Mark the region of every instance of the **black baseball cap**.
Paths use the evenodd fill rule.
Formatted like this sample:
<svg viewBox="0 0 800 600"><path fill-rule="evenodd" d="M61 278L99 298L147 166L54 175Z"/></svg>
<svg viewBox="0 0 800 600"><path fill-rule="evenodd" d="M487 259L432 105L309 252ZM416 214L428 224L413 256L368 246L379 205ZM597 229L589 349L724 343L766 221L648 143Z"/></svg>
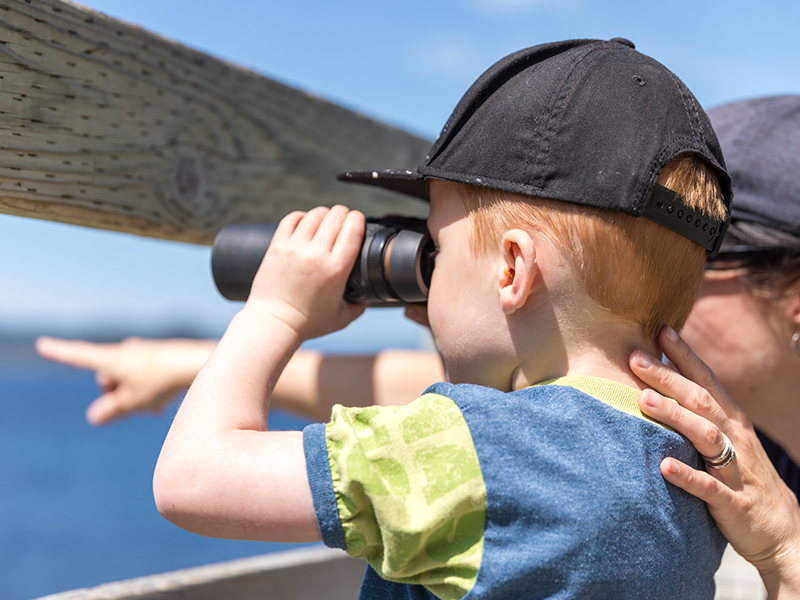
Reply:
<svg viewBox="0 0 800 600"><path fill-rule="evenodd" d="M336 175L342 181L370 184L428 200L427 179L439 179L543 198L608 209L649 218L714 251L718 249L727 222L716 221L684 206L680 197L655 183L660 171L672 158L683 153L696 154L716 170L728 208L732 197L731 184L717 138L705 113L687 87L660 63L636 51L632 42L619 38L608 40L574 40L540 45L513 53L493 65L471 86L456 107L422 164L414 170L386 170L352 171Z"/></svg>
<svg viewBox="0 0 800 600"><path fill-rule="evenodd" d="M800 237L800 96L775 96L743 100L712 109L708 113L725 151L728 167L736 192L736 201L731 212L731 220L757 223Z"/></svg>

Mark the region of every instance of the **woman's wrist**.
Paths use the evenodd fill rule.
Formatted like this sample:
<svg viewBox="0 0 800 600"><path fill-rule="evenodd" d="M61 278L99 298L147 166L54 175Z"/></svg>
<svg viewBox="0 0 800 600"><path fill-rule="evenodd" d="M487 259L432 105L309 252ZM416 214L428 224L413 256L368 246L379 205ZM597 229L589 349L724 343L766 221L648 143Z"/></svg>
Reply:
<svg viewBox="0 0 800 600"><path fill-rule="evenodd" d="M787 529L787 538L768 558L753 561L761 576L768 593L768 598L772 600L800 600L800 506L795 504L794 517L794 526Z"/></svg>

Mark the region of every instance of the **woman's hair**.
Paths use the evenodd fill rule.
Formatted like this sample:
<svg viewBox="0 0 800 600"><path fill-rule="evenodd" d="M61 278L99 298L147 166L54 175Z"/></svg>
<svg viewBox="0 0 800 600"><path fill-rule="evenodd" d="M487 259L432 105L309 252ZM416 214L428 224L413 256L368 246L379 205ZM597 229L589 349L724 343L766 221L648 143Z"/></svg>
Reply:
<svg viewBox="0 0 800 600"><path fill-rule="evenodd" d="M765 251L740 261L733 260L728 263L709 261L709 267L715 269L741 269L743 273L740 278L745 287L755 294L766 298L777 299L792 293L800 293L800 237L784 231L758 223L743 221L733 221L726 232L721 250L724 252L738 246L763 247Z"/></svg>
<svg viewBox="0 0 800 600"><path fill-rule="evenodd" d="M472 251L484 254L498 248L503 235L508 229L521 228L539 231L557 244L573 267L585 292L596 303L618 317L640 325L647 339L654 339L665 324L679 330L689 315L701 283L706 250L688 239L649 220L610 210L536 198L472 186L463 186L462 199L469 213ZM685 154L677 157L665 166L658 180L660 184L683 196L685 202L690 208L716 218L723 218L727 213L717 179L712 169L693 155Z"/></svg>

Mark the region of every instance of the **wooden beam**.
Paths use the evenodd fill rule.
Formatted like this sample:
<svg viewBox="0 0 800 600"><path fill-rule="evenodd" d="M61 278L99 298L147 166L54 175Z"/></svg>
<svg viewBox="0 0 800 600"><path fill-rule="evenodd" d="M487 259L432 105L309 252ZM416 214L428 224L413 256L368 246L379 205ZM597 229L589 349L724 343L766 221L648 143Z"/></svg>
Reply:
<svg viewBox="0 0 800 600"><path fill-rule="evenodd" d="M68 591L40 598L39 600L263 600L300 600L322 598L329 600L349 600L357 598L366 565L365 561L352 558L341 551L318 546L302 548L175 571L105 584L96 587Z"/></svg>
<svg viewBox="0 0 800 600"><path fill-rule="evenodd" d="M342 203L375 216L389 212L425 216L426 204L391 192L336 182L335 172L354 168L413 167L421 162L430 142L326 101L72 3L59 0L0 0L0 212L194 243L209 243L218 229L232 222L273 222L292 210Z"/></svg>

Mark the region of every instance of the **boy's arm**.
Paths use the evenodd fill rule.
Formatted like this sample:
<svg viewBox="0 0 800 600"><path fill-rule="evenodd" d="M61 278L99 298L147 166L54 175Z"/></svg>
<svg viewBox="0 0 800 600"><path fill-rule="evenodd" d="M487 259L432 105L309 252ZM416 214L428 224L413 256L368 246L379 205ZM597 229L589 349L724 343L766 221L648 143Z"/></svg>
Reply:
<svg viewBox="0 0 800 600"><path fill-rule="evenodd" d="M269 403L278 377L302 341L340 329L362 313L365 306L348 304L343 299L345 283L359 250L364 228L364 216L340 206L329 209L319 208L306 213L292 213L281 222L252 286L250 297L241 312L237 314L212 355L191 386L166 439L154 474L154 494L159 511L174 523L196 533L218 537L272 541L310 541L320 539L307 477L301 432L267 432Z"/></svg>

